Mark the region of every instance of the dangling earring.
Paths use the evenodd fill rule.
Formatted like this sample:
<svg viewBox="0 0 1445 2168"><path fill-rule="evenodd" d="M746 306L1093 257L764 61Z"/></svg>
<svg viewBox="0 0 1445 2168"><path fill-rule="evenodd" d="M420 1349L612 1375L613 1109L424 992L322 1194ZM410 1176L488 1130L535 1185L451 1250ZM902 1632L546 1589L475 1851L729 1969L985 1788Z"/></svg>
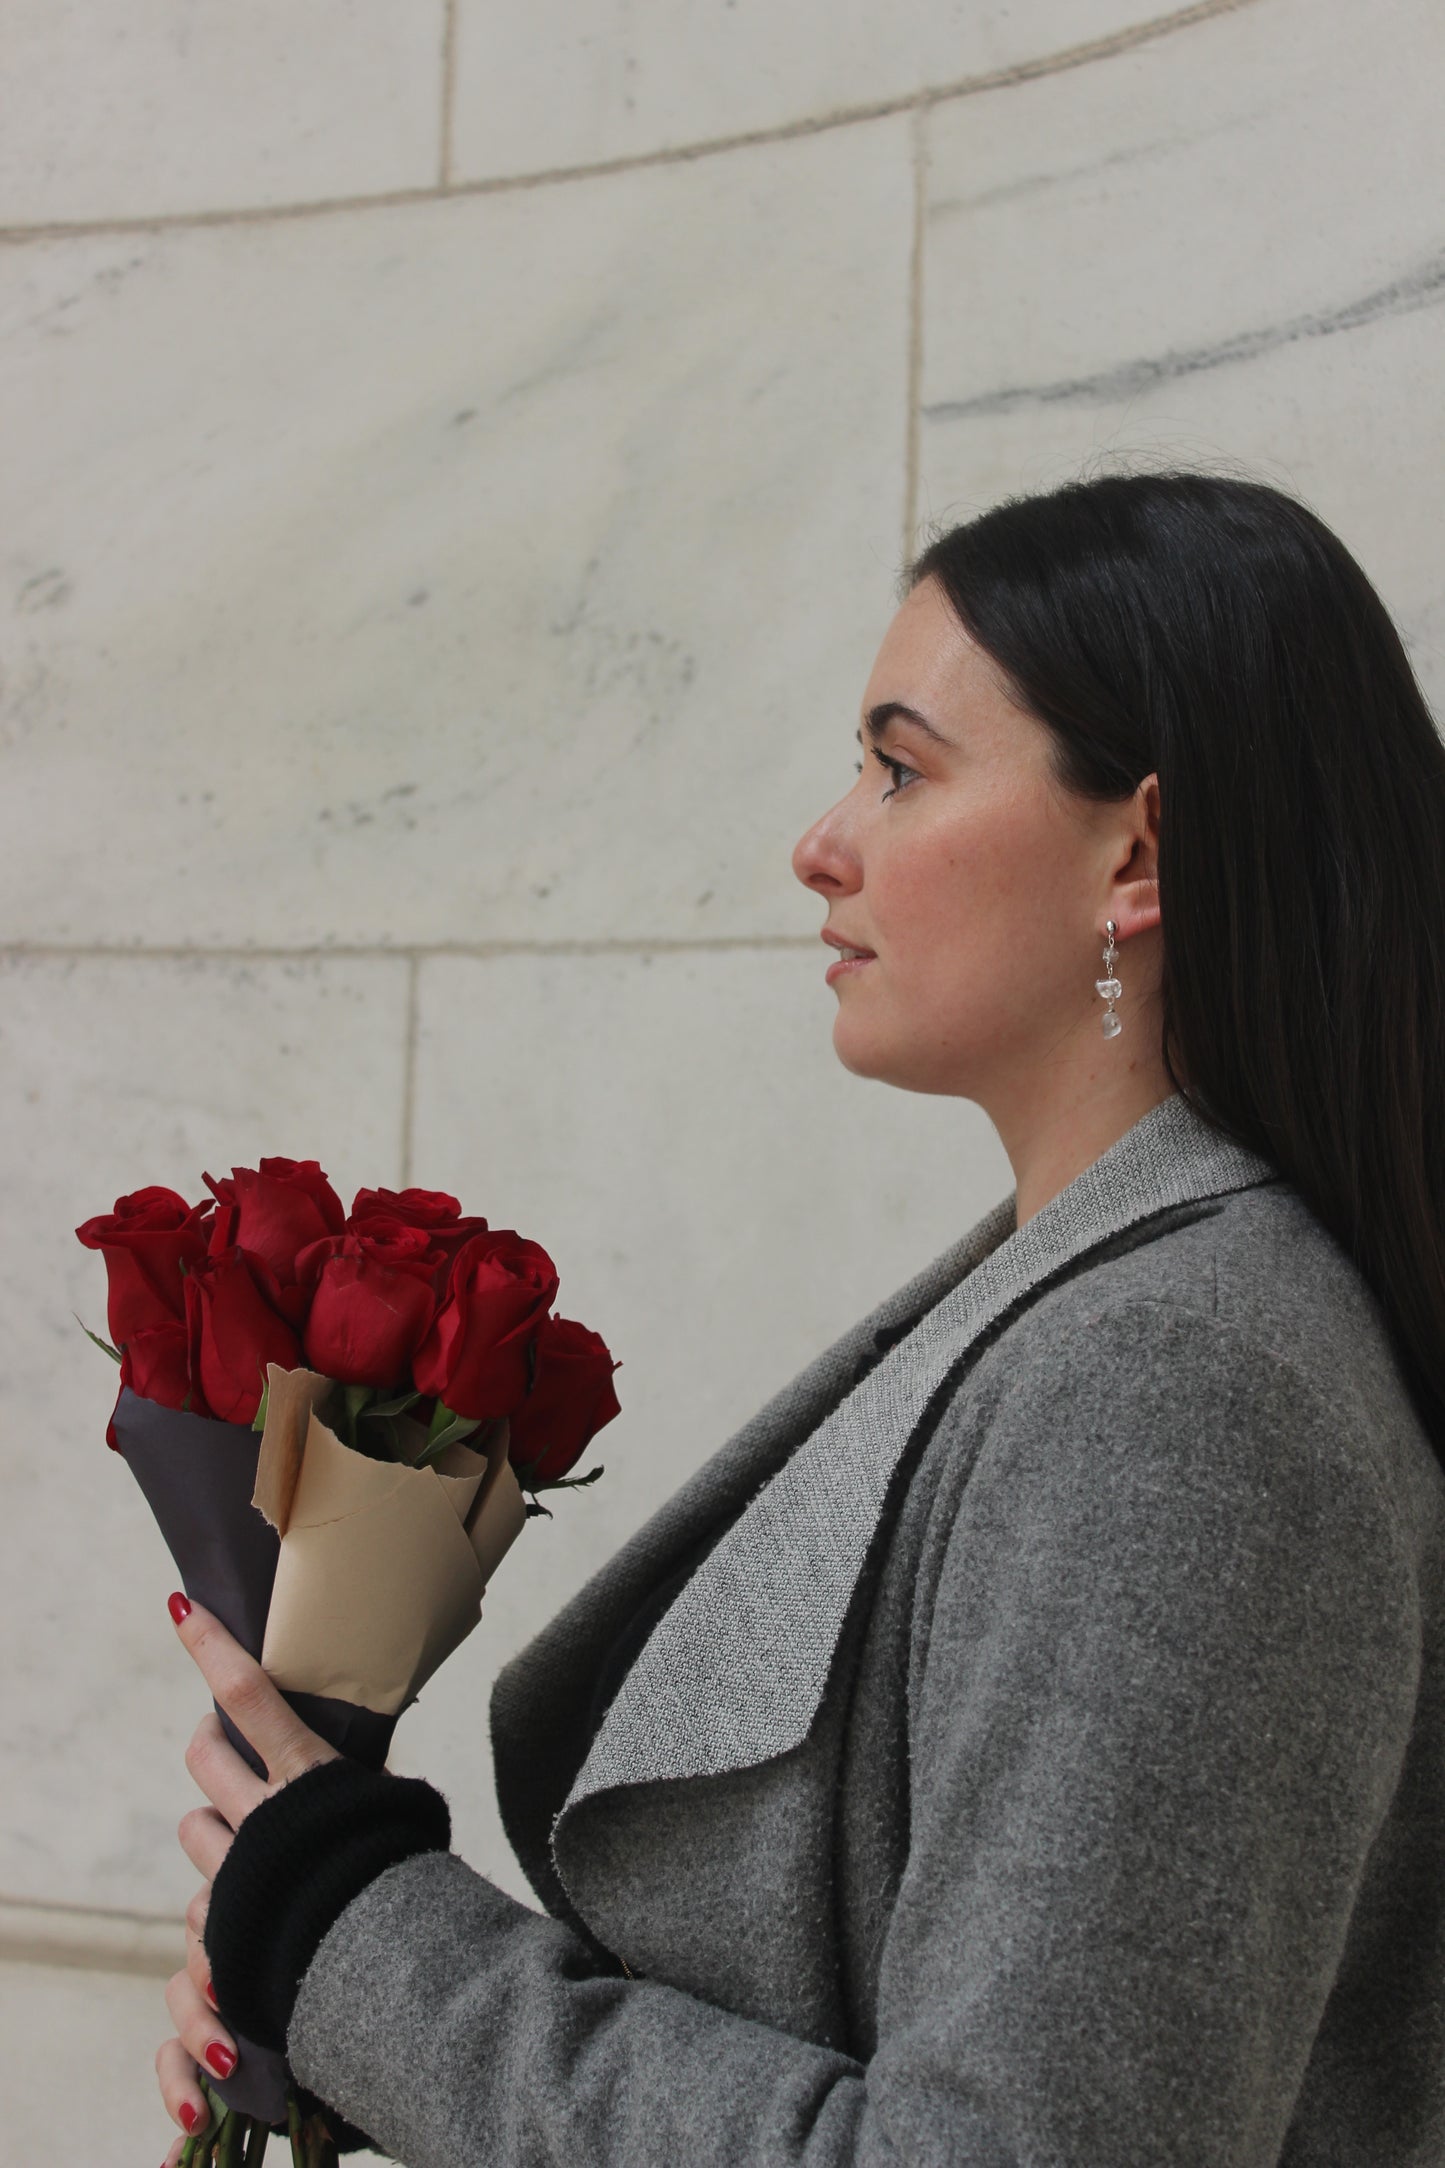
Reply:
<svg viewBox="0 0 1445 2168"><path fill-rule="evenodd" d="M1107 943L1102 956L1107 976L1095 981L1096 992L1105 999L1108 1005L1102 1020L1102 1032L1107 1039L1116 1036L1122 1029L1122 1023L1113 1006L1115 1000L1123 991L1121 982L1112 972L1117 951L1113 942L1118 924L1111 918L1106 921Z"/></svg>

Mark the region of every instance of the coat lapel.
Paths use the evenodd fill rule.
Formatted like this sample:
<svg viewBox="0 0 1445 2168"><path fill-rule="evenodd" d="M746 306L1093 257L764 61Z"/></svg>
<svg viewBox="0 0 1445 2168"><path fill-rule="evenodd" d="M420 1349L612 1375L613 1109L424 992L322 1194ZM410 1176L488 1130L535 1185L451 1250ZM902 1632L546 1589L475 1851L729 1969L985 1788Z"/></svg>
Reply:
<svg viewBox="0 0 1445 2168"><path fill-rule="evenodd" d="M655 1627L624 1681L569 1792L566 1807L609 1787L721 1773L783 1754L801 1743L819 1706L835 1646L894 1470L933 1393L987 1326L1082 1252L1159 1209L1273 1178L1278 1169L1209 1129L1177 1093L1155 1107L1024 1226L990 1247L990 1238L1015 1216L1013 1195L974 1232L983 1259L922 1314L917 1325L821 1421L761 1487Z"/></svg>
<svg viewBox="0 0 1445 2168"><path fill-rule="evenodd" d="M895 1470L932 1396L987 1329L1081 1255L1141 1219L1180 1204L1279 1178L1273 1163L1218 1133L1176 1092L1154 1107L1019 1230L1012 1191L966 1235L840 1339L769 1402L632 1537L498 1677L492 1700L492 1735L499 1801L509 1837L543 1901L567 1900L554 1849L560 1824L590 1796L622 1787L743 1770L797 1748L808 1733L823 1697L833 1654ZM647 1594L706 1532L728 1517L732 1522L645 1640L578 1768L577 1738L603 1652ZM856 1387L857 1366L882 1333L903 1333Z"/></svg>
<svg viewBox="0 0 1445 2168"><path fill-rule="evenodd" d="M734 1516L848 1391L863 1359L876 1355L880 1342L907 1330L1014 1229L1015 1197L1011 1191L971 1229L833 1343L782 1388L660 1506L496 1676L490 1700L490 1731L498 1803L505 1832L534 1889L550 1907L570 1911L550 1850L549 1833L580 1763L592 1691L603 1655L649 1594L711 1530Z"/></svg>

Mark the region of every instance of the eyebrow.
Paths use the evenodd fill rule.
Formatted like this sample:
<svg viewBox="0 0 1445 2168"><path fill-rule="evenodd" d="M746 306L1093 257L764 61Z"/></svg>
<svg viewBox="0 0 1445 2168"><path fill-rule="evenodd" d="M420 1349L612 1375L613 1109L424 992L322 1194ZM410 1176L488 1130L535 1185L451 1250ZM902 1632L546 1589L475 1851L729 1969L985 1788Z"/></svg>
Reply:
<svg viewBox="0 0 1445 2168"><path fill-rule="evenodd" d="M950 750L958 749L920 713L901 701L891 700L876 705L867 711L864 722L870 740L875 743L881 740L890 721L896 716L912 723L933 741ZM863 740L863 730L855 730L855 737L861 746Z"/></svg>

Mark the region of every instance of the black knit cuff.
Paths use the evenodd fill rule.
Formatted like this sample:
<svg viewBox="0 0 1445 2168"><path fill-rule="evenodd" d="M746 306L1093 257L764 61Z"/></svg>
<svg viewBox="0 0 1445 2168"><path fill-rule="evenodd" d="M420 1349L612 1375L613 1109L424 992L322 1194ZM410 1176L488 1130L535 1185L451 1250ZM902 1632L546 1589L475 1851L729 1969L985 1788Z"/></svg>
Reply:
<svg viewBox="0 0 1445 2168"><path fill-rule="evenodd" d="M204 1935L215 1997L227 2022L259 2045L283 2051L299 1984L326 1933L353 1899L384 1870L420 1852L450 1849L451 1825L445 1798L425 1781L372 1770L341 1756L296 1777L246 1815L213 1881Z"/></svg>

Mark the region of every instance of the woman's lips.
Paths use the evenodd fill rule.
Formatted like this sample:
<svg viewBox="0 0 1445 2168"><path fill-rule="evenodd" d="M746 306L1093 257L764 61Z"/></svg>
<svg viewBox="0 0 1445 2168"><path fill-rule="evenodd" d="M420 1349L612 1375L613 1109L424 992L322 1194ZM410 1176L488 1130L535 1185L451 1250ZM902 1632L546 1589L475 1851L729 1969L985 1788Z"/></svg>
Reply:
<svg viewBox="0 0 1445 2168"><path fill-rule="evenodd" d="M829 966L825 974L825 983L830 984L838 977L859 971L866 967L867 963L876 959L871 953L854 958L840 957Z"/></svg>

